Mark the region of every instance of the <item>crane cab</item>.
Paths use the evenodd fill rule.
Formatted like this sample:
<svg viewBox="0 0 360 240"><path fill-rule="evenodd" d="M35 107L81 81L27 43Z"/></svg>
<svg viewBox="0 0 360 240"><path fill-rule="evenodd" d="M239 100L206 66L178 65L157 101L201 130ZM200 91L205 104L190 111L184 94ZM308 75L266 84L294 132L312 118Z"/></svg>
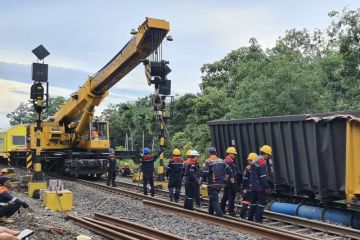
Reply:
<svg viewBox="0 0 360 240"><path fill-rule="evenodd" d="M80 142L79 145L80 148L91 149L107 149L110 147L109 136L109 125L107 121L94 121L89 124L89 126L84 132Z"/></svg>

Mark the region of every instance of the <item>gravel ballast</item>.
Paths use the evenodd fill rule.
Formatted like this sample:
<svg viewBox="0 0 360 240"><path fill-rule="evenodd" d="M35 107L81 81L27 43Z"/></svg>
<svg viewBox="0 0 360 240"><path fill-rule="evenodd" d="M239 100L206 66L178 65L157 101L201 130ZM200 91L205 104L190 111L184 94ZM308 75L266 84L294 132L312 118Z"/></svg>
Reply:
<svg viewBox="0 0 360 240"><path fill-rule="evenodd" d="M172 213L149 207L143 205L141 201L123 197L118 197L113 195L109 195L89 187L80 185L73 182L66 182L67 188L74 190L74 195L75 199L84 199L84 201L78 201L74 202L75 211L79 214L88 216L92 216L92 213L97 211L109 215L138 222L151 227L191 239L216 239L220 240L245 239L261 239L261 238L238 232L232 230L185 217L180 216Z"/></svg>

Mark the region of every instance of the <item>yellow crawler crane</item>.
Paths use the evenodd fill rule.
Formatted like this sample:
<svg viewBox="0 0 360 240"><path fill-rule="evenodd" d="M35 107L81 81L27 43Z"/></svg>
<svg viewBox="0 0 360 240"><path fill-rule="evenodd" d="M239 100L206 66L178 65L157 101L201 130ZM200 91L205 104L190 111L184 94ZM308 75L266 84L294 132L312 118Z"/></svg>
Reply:
<svg viewBox="0 0 360 240"><path fill-rule="evenodd" d="M106 171L106 163L107 149L110 147L108 123L103 121L93 121L94 110L108 95L108 90L123 78L127 74L159 48L169 30L169 22L162 20L147 18L143 24L139 26L137 31L132 31L133 36L118 54L107 64L99 71L95 75L90 77L76 92L72 94L63 107L49 120L43 121L42 126L42 130L40 135L41 161L43 165L43 169L47 171L60 171L67 174L78 175L100 175ZM37 143L36 130L36 123L29 125L27 130L29 138L28 147L34 155Z"/></svg>

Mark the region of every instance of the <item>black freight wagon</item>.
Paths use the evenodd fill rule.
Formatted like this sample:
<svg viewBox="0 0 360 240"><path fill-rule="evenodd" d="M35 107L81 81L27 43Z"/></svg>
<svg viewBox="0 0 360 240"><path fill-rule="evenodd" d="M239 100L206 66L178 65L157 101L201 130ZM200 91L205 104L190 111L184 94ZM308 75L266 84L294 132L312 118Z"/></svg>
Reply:
<svg viewBox="0 0 360 240"><path fill-rule="evenodd" d="M246 157L251 152L259 153L259 147L265 144L272 146L273 150L273 157L268 163L268 169L270 177L276 191L294 196L309 197L315 197L323 202L345 199L346 195L346 162L351 154L347 154L347 149L358 149L357 141L349 140L347 145L347 137L355 135L347 133L347 129L356 133L355 136L358 140L360 135L358 118L360 115L360 111L350 111L338 113L328 113L312 115L300 115L257 118L237 120L221 120L208 122L213 146L217 148L220 156L224 156L227 146L235 146L239 153L237 162L242 171L246 162ZM352 193L350 201L355 202L359 188L358 179L356 183L352 182L351 189ZM355 164L349 167L359 168L360 158ZM348 124L351 120L355 124ZM356 177L352 175L351 179Z"/></svg>

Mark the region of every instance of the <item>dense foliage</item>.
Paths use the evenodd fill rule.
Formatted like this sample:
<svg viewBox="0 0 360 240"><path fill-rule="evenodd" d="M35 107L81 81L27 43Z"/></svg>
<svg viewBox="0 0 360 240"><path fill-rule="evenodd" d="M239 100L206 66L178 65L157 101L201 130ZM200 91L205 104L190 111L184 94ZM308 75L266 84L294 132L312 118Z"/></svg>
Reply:
<svg viewBox="0 0 360 240"><path fill-rule="evenodd" d="M332 111L358 109L360 105L360 10L351 10L345 9L341 12L330 12L331 25L326 29L312 32L306 29L299 30L293 29L286 31L285 35L279 38L271 49L264 49L255 38L250 39L249 46L242 47L231 52L222 59L212 63L203 65L201 69L202 75L202 81L200 85L201 93L197 94L186 94L175 98L174 117L169 123L169 131L173 145L184 150L195 148L204 153L210 142L209 132L206 122L217 119L229 119ZM146 136L146 145L150 145L153 139L152 116L152 108L149 98L143 98L131 103L112 105L103 113L111 123L110 128L114 136L113 145L124 145L124 133L133 133L134 139L141 143L141 133L145 128ZM149 121L139 123L139 119L145 119Z"/></svg>

